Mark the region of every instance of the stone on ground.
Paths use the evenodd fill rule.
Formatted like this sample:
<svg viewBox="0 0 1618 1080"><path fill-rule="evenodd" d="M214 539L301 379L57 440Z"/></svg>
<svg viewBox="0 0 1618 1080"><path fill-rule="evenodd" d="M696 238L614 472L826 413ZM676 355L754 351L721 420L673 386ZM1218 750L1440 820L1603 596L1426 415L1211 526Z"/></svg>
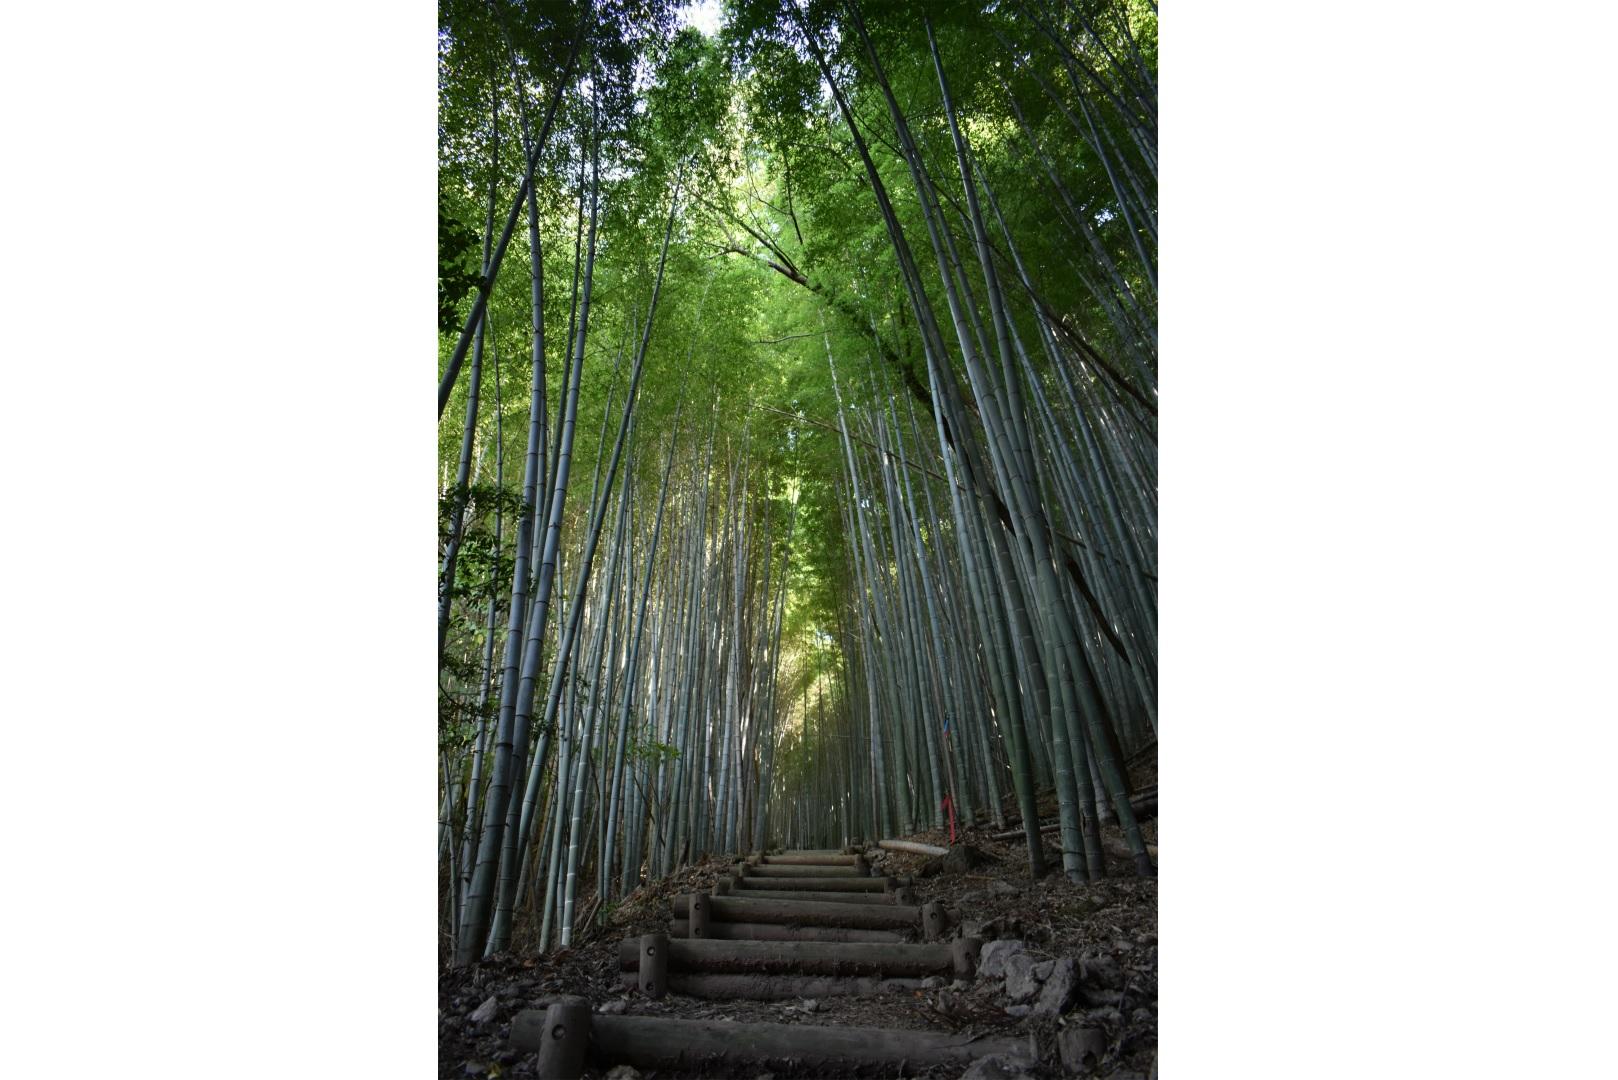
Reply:
<svg viewBox="0 0 1618 1080"><path fill-rule="evenodd" d="M1060 1016L1071 1003L1077 990L1079 979L1079 970L1077 962L1071 958L1065 958L1056 962L1045 982L1033 1010L1036 1015L1049 1017Z"/></svg>
<svg viewBox="0 0 1618 1080"><path fill-rule="evenodd" d="M980 977L991 978L1000 978L1006 976L1006 964L1010 958L1026 951L1026 943L1016 940L997 940L986 943L982 948L978 963L978 973Z"/></svg>
<svg viewBox="0 0 1618 1080"><path fill-rule="evenodd" d="M1087 1026L1071 1026L1062 1029L1058 1034L1058 1051L1065 1068L1071 1071L1078 1071L1100 1063L1110 1042L1104 1029Z"/></svg>
<svg viewBox="0 0 1618 1080"><path fill-rule="evenodd" d="M991 1055L979 1059L972 1063L962 1075L960 1080L1031 1080L1030 1076L1025 1070L1025 1063L1018 1059L1003 1055Z"/></svg>

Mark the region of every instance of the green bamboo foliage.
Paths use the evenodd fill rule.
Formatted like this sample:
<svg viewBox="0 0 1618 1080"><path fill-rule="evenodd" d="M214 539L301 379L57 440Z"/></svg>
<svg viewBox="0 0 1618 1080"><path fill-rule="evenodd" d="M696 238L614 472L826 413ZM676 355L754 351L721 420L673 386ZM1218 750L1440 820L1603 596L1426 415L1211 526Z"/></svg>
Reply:
<svg viewBox="0 0 1618 1080"><path fill-rule="evenodd" d="M1076 881L1114 871L1101 841L1113 829L1143 874L1152 870L1131 806L1127 762L1156 740L1156 17L1149 5L1109 0L871 6L837 0L732 0L720 39L677 30L666 0L595 7L580 1L537 16L507 5L447 7L441 81L445 206L481 244L476 277L441 344L441 407L459 418L441 437L441 486L449 494L440 566L440 842L447 954L462 963L505 949L566 947L626 891L697 859L782 843L816 848L913 832L1037 820L1040 801L1054 792L1062 873ZM527 429L501 387L527 379ZM1029 871L1045 873L1048 852L1028 830ZM525 214L528 243L508 243Z"/></svg>

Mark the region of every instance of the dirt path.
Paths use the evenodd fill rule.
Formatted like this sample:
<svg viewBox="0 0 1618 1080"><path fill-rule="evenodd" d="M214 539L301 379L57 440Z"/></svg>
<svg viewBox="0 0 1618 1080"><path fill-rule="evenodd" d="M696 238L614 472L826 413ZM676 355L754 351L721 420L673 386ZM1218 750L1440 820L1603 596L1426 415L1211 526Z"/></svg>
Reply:
<svg viewBox="0 0 1618 1080"><path fill-rule="evenodd" d="M619 956L645 933L669 933L677 926L675 898L695 891L711 895L735 869L730 862L708 861L638 892L607 918L607 926L576 947L541 958L500 957L441 976L440 1077L537 1077L536 1054L511 1046L513 1023L522 1012L545 1007L561 994L585 997L595 1015L702 1021L927 1032L1004 1050L1007 1038L1037 1047L1037 1060L1003 1057L971 1065L969 1058L929 1066L868 1063L862 1075L1004 1080L1063 1075L1112 1076L1122 1080L1146 1080L1156 1057L1156 882L1124 877L1073 886L1054 875L1031 882L1021 841L994 843L989 828L961 835L993 860L975 872L930 875L927 857L870 849L863 851L869 875L914 878L914 906L940 902L950 914L941 942L982 939L975 972L966 977L957 971L885 980L866 973L863 995L842 995L821 984L815 996L772 999L771 980L791 979L792 963L771 961L744 986L700 987L715 998L680 993L681 972L670 971L675 987L657 1000L626 987ZM798 1077L850 1075L851 1067L791 1059L721 1061L708 1056L680 1065L609 1066L598 1056L582 1075L599 1078ZM926 937L919 919L893 956L904 957ZM820 909L858 910L864 902L820 902ZM792 951L748 941L749 955ZM892 897L867 892L859 899L892 906ZM717 967L744 973L750 967L720 960ZM748 888L731 885L730 894L745 897ZM724 984L735 974L701 978Z"/></svg>

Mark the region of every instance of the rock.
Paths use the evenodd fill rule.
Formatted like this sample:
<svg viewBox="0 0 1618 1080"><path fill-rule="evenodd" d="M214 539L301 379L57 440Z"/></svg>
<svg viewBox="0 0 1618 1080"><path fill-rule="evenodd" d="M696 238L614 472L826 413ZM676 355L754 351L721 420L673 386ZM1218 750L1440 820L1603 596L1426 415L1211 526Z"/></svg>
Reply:
<svg viewBox="0 0 1618 1080"><path fill-rule="evenodd" d="M1122 1023L1122 1014L1117 1008L1108 1006L1085 1011L1083 1024L1090 1026L1118 1025Z"/></svg>
<svg viewBox="0 0 1618 1080"><path fill-rule="evenodd" d="M1136 946L1134 942L1127 939L1120 938L1115 940L1112 947L1114 952L1128 952L1133 951Z"/></svg>
<svg viewBox="0 0 1618 1080"><path fill-rule="evenodd" d="M609 1015L624 1014L628 1003L622 999L615 999L604 1003L595 1010L599 1013Z"/></svg>
<svg viewBox="0 0 1618 1080"><path fill-rule="evenodd" d="M967 873L981 865L997 860L969 844L959 844L949 849L947 855L931 857L918 871L918 876L929 877L941 874L954 874Z"/></svg>
<svg viewBox="0 0 1618 1080"><path fill-rule="evenodd" d="M1059 1054L1065 1068L1072 1073L1100 1063L1106 1052L1109 1042L1106 1032L1101 1028L1089 1026L1069 1026L1059 1031L1057 1041Z"/></svg>
<svg viewBox="0 0 1618 1080"><path fill-rule="evenodd" d="M1006 963L1006 994L1013 1003L1030 1000L1039 990L1041 983L1054 967L1054 961L1036 962L1031 956L1024 952L1013 955Z"/></svg>
<svg viewBox="0 0 1618 1080"><path fill-rule="evenodd" d="M989 893L982 890L972 890L961 895L960 902L964 904L983 903L989 899Z"/></svg>
<svg viewBox="0 0 1618 1080"><path fill-rule="evenodd" d="M469 1016L469 1020L474 1023L486 1023L494 1019L498 1006L497 996L491 995Z"/></svg>
<svg viewBox="0 0 1618 1080"><path fill-rule="evenodd" d="M1073 958L1065 958L1055 962L1051 972L1047 977L1034 1008L1035 1015L1049 1017L1059 1016L1071 1005L1079 983L1079 966Z"/></svg>
<svg viewBox="0 0 1618 1080"><path fill-rule="evenodd" d="M804 999L801 1005L802 1009L807 1012L812 1013L819 1011L820 1007L819 1003L817 999Z"/></svg>
<svg viewBox="0 0 1618 1080"><path fill-rule="evenodd" d="M1021 1020L1032 1012L1032 1006L1026 1005L1012 1005L1005 1008L1004 1012L1008 1015Z"/></svg>
<svg viewBox="0 0 1618 1080"><path fill-rule="evenodd" d="M922 980L922 987L925 989L942 989L946 984L947 980L940 976L928 976Z"/></svg>
<svg viewBox="0 0 1618 1080"><path fill-rule="evenodd" d="M1116 1006L1122 1003L1123 995L1120 991L1081 985L1080 990L1080 997L1085 1004L1093 1006ZM1115 1007L1113 1011L1118 1012Z"/></svg>
<svg viewBox="0 0 1618 1080"><path fill-rule="evenodd" d="M1150 1009L1143 1007L1135 1009L1131 1014L1131 1022L1138 1026L1147 1026L1153 1023L1154 1017Z"/></svg>
<svg viewBox="0 0 1618 1080"><path fill-rule="evenodd" d="M977 969L978 976L985 978L997 978L1004 977L1006 973L1006 965L1009 959L1026 951L1026 943L1016 940L997 940L987 942L980 952Z"/></svg>
<svg viewBox="0 0 1618 1080"><path fill-rule="evenodd" d="M975 935L989 939L1002 939L1013 938L1020 939L1025 937L1022 920L1014 916L1008 915L985 921Z"/></svg>
<svg viewBox="0 0 1618 1080"><path fill-rule="evenodd" d="M988 890L992 895L1004 897L1017 896L1021 894L1021 890L1007 882L999 880L990 883Z"/></svg>
<svg viewBox="0 0 1618 1080"><path fill-rule="evenodd" d="M621 1064L614 1067L606 1073L606 1080L640 1080L642 1074L632 1066L625 1064Z"/></svg>
<svg viewBox="0 0 1618 1080"><path fill-rule="evenodd" d="M961 1080L1030 1080L1030 1076L1025 1070L1025 1063L1020 1059L1006 1055L990 1055L974 1061L961 1076Z"/></svg>
<svg viewBox="0 0 1618 1080"><path fill-rule="evenodd" d="M1081 960L1081 979L1089 986L1119 989L1124 985L1125 975L1119 963L1109 955L1088 956Z"/></svg>

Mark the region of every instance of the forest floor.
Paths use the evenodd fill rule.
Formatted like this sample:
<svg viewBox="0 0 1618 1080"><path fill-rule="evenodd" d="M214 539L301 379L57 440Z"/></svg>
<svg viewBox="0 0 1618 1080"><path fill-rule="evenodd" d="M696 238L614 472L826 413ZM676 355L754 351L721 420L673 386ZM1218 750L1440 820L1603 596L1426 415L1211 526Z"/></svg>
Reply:
<svg viewBox="0 0 1618 1080"><path fill-rule="evenodd" d="M439 1077L535 1077L535 1055L513 1051L507 1041L511 1020L521 1010L543 1006L552 994L587 996L596 1011L650 1016L821 1025L932 1029L996 1036L1036 1036L1041 1060L1027 1074L1036 1077L1074 1075L1143 1080L1154 1073L1157 1036L1157 880L1136 878L1116 826L1106 827L1109 877L1078 885L1063 880L1052 834L1045 834L1047 861L1059 869L1031 881L1024 839L995 841L993 823L959 831L956 838L995 860L972 871L916 877L917 902L940 900L960 918L963 932L989 940L1019 939L1035 961L1075 959L1083 970L1076 1002L1064 1016L1042 1016L1008 1000L1002 979L986 978L908 994L767 1002L701 1000L672 993L655 1002L621 988L617 950L621 939L669 929L672 899L682 892L709 891L733 861L713 856L632 893L570 947L547 956L509 953L463 968L441 968ZM684 1073L662 1070L633 1074L614 1069L613 1080L681 1080L699 1075L757 1080L826 1074L742 1066ZM1082 1027L1100 1061L1081 1069L1066 1068L1057 1050L1061 1027ZM883 850L873 873L920 874L929 857ZM903 1072L935 1080L956 1080L962 1070L957 1066ZM948 831L931 830L903 838L947 847ZM1155 766L1132 771L1138 784L1155 784ZM1156 844L1156 819L1142 823L1147 843ZM1055 816L1054 795L1041 801L1042 817Z"/></svg>

